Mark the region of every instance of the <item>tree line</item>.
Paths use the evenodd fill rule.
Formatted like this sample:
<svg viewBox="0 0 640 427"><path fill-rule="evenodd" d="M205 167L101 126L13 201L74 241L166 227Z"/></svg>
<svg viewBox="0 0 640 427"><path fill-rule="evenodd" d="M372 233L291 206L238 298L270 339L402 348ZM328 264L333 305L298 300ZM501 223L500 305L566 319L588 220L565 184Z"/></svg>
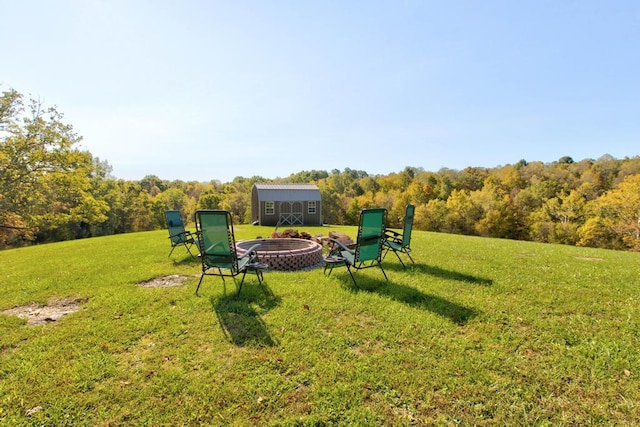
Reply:
<svg viewBox="0 0 640 427"><path fill-rule="evenodd" d="M520 160L516 163L492 168L469 167L462 170L443 169L433 172L409 166L402 171L385 175L369 175L366 171L346 169L302 171L283 178L237 177L230 182L167 181L151 174L136 182L112 177L110 164L77 148L81 140L71 125L63 124L63 115L54 107L46 108L34 99L26 101L20 93L12 89L3 92L0 101L0 248L164 228L164 212L168 209L180 210L185 218L191 219L197 209L228 209L239 223L251 223L251 188L255 182L288 183L315 183L321 192L325 223L355 225L362 208L383 207L388 210L389 227L400 227L406 204L416 205L414 228L422 230L626 250L640 250L640 156L617 159L609 155L576 161L567 156L550 163Z"/></svg>

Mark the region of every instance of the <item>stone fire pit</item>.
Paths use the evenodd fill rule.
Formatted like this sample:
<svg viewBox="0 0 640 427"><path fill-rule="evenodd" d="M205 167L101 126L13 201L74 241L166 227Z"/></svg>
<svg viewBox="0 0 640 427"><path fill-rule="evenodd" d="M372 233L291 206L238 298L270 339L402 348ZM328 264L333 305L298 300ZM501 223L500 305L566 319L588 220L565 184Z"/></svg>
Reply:
<svg viewBox="0 0 640 427"><path fill-rule="evenodd" d="M293 271L300 270L317 266L323 262L322 246L314 241L295 238L280 238L276 239L261 239L242 241L236 242L236 247L238 256L242 256L250 248L257 243L261 244L257 251L259 261L268 265L271 269L281 271Z"/></svg>

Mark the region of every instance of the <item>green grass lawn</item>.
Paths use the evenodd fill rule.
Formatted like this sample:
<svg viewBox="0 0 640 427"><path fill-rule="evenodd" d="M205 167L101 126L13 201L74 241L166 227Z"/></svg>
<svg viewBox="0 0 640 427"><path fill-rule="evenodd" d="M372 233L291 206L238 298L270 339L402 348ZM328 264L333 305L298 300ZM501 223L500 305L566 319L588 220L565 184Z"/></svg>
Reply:
<svg viewBox="0 0 640 427"><path fill-rule="evenodd" d="M194 295L201 266L178 247L170 260L166 230L58 243L0 252L0 310L64 298L77 298L83 303L78 311L43 326L31 326L16 316L0 315L0 425L298 425L547 424L551 425L636 424L640 418L640 254L421 232L414 232L412 246L416 264L405 270L391 253L383 263L389 283L377 268L356 272L358 286L354 286L344 267L325 278L321 269L291 273L267 272L264 289L248 274L240 297L236 297L233 280L206 276L198 297ZM172 274L191 276L181 287L144 288L137 285L144 280ZM237 240L271 235L271 227L236 226ZM355 227L300 227L312 234L338 230L355 236Z"/></svg>

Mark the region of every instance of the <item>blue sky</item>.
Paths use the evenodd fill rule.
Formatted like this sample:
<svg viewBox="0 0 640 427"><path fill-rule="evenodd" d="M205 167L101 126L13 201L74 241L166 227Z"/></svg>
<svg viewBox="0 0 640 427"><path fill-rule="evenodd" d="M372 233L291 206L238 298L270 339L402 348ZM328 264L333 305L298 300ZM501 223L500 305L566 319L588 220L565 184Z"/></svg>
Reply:
<svg viewBox="0 0 640 427"><path fill-rule="evenodd" d="M152 173L163 179L231 181L235 176L275 178L304 170L358 169L373 174L388 174L412 166L435 172L441 168L492 167L524 160L552 162L565 155L580 160L609 154L617 158L640 156L640 2L634 0L472 1L272 1L0 0L2 53L0 89L12 88L56 107L83 138L81 147L113 166L113 176L134 181Z"/></svg>

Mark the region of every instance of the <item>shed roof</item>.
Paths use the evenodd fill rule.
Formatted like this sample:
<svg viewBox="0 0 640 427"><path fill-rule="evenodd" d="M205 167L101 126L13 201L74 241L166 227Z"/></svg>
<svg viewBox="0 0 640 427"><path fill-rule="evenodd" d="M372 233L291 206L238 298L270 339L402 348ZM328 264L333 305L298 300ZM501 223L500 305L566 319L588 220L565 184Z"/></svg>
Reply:
<svg viewBox="0 0 640 427"><path fill-rule="evenodd" d="M258 197L260 201L320 201L321 197L320 192L317 186L312 184L279 184L257 183L254 186L258 193Z"/></svg>

